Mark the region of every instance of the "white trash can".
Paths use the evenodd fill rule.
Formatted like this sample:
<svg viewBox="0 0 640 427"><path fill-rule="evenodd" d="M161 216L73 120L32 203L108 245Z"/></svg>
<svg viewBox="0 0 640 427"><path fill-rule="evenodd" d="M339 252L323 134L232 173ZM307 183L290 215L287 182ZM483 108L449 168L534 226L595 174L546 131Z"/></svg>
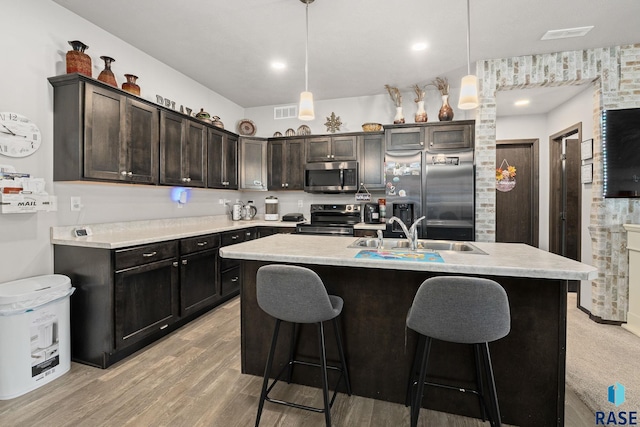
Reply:
<svg viewBox="0 0 640 427"><path fill-rule="evenodd" d="M0 283L0 400L12 399L35 389L61 376L70 369L70 296L74 290L68 277L63 275L54 274L33 277L9 282Z"/></svg>

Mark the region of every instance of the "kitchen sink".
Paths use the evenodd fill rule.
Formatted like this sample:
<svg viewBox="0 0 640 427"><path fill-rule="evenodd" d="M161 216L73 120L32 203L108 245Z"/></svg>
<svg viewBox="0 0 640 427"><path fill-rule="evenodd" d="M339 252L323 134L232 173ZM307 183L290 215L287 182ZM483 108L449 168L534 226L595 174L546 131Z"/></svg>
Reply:
<svg viewBox="0 0 640 427"><path fill-rule="evenodd" d="M417 251L427 252L442 251L446 251L461 252L473 254L487 254L485 252L468 242L440 240L435 240L421 239L417 241ZM382 242L382 247L379 248L379 239L371 237L361 237L347 247L352 248L361 248L366 249L368 248L390 250L410 250L410 242L406 239L385 238Z"/></svg>

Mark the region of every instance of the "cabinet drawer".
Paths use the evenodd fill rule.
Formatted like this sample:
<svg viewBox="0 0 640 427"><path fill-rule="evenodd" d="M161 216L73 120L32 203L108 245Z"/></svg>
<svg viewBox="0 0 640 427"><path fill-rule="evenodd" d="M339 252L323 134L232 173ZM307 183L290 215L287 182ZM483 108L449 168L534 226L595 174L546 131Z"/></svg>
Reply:
<svg viewBox="0 0 640 427"><path fill-rule="evenodd" d="M177 241L172 241L139 246L115 251L115 269L120 270L161 260L170 258L177 257Z"/></svg>
<svg viewBox="0 0 640 427"><path fill-rule="evenodd" d="M239 290L240 286L240 269L241 268L237 267L226 271L221 274L221 294L223 297L232 293Z"/></svg>
<svg viewBox="0 0 640 427"><path fill-rule="evenodd" d="M187 254L209 249L214 249L220 246L220 234L209 234L211 235L206 235L183 239L180 242L180 248L181 254Z"/></svg>
<svg viewBox="0 0 640 427"><path fill-rule="evenodd" d="M221 234L221 246L226 246L242 242L246 240L246 230L238 230L231 232L226 232Z"/></svg>
<svg viewBox="0 0 640 427"><path fill-rule="evenodd" d="M220 265L220 271L224 271L232 268L239 267L240 263L240 260L236 259L231 259L219 257Z"/></svg>

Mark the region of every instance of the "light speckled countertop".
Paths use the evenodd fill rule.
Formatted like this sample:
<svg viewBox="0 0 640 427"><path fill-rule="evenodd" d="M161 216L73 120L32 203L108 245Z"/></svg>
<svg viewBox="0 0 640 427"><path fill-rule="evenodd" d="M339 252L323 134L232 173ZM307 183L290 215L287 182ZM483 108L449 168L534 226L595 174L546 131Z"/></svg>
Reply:
<svg viewBox="0 0 640 427"><path fill-rule="evenodd" d="M471 243L488 254L475 254L447 251L438 251L445 263L437 263L414 261L378 260L354 258L361 249L347 247L358 238L353 237L319 236L284 234L279 234L220 248L220 255L225 258L274 262L341 266L367 268L391 269L485 275L571 280L587 280L597 278L597 268L523 244L473 242Z"/></svg>
<svg viewBox="0 0 640 427"><path fill-rule="evenodd" d="M268 227L284 227L293 228L298 224L294 222L272 221L267 221L263 219L255 219L247 221L231 221L227 215L150 220L146 221L136 221L55 227L51 227L51 243L59 245L78 246L111 249L115 249L138 245L191 237L219 232L230 231L259 226ZM92 235L85 237L75 237L73 233L75 228L87 227L91 229ZM354 229L384 229L384 224L356 224Z"/></svg>

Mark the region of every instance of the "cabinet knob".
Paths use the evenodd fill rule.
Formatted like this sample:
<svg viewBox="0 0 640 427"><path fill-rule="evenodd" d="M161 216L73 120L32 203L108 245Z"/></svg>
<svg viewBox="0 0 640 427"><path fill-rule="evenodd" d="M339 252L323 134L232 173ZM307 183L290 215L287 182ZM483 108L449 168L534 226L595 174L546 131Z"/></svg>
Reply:
<svg viewBox="0 0 640 427"><path fill-rule="evenodd" d="M235 240L239 238L239 237L238 235L234 235L230 237L233 239L231 240Z"/></svg>
<svg viewBox="0 0 640 427"><path fill-rule="evenodd" d="M331 158L331 154L330 156L329 154L325 157L330 158Z"/></svg>
<svg viewBox="0 0 640 427"><path fill-rule="evenodd" d="M189 182L191 181L191 178L188 178L186 179L188 183Z"/></svg>
<svg viewBox="0 0 640 427"><path fill-rule="evenodd" d="M288 183L285 183L285 188L288 188Z"/></svg>
<svg viewBox="0 0 640 427"><path fill-rule="evenodd" d="M433 142L429 142L431 143L428 145L433 146L434 145Z"/></svg>
<svg viewBox="0 0 640 427"><path fill-rule="evenodd" d="M199 242L195 243L197 244L197 246L203 247L201 246L205 246L209 243L205 241L203 242Z"/></svg>
<svg viewBox="0 0 640 427"><path fill-rule="evenodd" d="M424 141L420 141L420 145L423 146L424 146Z"/></svg>
<svg viewBox="0 0 640 427"><path fill-rule="evenodd" d="M184 259L183 261L182 259L182 265L186 265L188 264L188 260Z"/></svg>
<svg viewBox="0 0 640 427"><path fill-rule="evenodd" d="M177 261L172 263L173 267L178 267L178 265L179 265Z"/></svg>
<svg viewBox="0 0 640 427"><path fill-rule="evenodd" d="M281 186L283 189L285 186L285 185L283 182Z"/></svg>
<svg viewBox="0 0 640 427"><path fill-rule="evenodd" d="M187 178L184 177L180 180L182 180L182 182L187 182Z"/></svg>
<svg viewBox="0 0 640 427"><path fill-rule="evenodd" d="M239 277L237 276L235 277L234 277L230 280L233 282L237 282L239 279Z"/></svg>
<svg viewBox="0 0 640 427"><path fill-rule="evenodd" d="M128 175L127 174L127 171L121 171L121 175L124 176Z"/></svg>
<svg viewBox="0 0 640 427"><path fill-rule="evenodd" d="M130 170L127 174L128 177L132 177L133 174Z"/></svg>
<svg viewBox="0 0 640 427"><path fill-rule="evenodd" d="M147 253L143 253L142 256L145 257L152 257L156 255L157 255L157 251L152 251L154 252Z"/></svg>
<svg viewBox="0 0 640 427"><path fill-rule="evenodd" d="M332 154L331 157L332 159L335 158L335 155Z"/></svg>

